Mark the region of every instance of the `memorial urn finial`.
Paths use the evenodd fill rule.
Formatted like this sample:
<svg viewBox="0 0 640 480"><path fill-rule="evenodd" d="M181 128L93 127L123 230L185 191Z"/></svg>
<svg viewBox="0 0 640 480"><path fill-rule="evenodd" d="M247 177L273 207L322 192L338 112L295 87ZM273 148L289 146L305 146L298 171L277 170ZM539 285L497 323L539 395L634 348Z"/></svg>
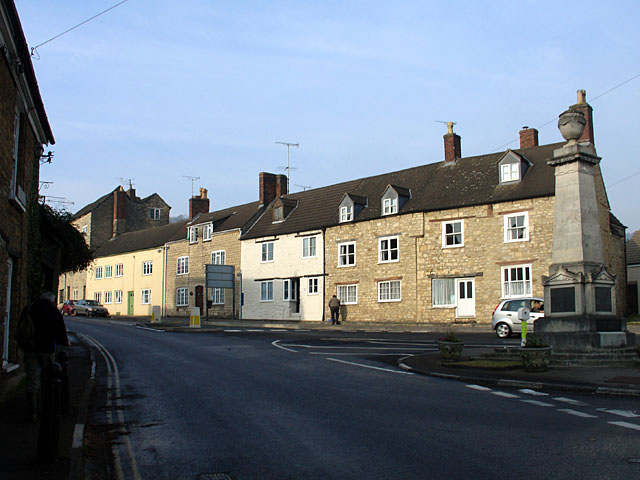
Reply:
<svg viewBox="0 0 640 480"><path fill-rule="evenodd" d="M582 112L570 109L559 115L558 127L564 139L567 140L568 144L575 144L582 135L586 124L585 116Z"/></svg>

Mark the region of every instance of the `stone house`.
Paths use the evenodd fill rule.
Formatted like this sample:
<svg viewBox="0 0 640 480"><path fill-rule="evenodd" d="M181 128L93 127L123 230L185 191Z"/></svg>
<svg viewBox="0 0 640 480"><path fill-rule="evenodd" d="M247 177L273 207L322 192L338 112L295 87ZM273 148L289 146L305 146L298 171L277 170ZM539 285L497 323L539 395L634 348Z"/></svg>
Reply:
<svg viewBox="0 0 640 480"><path fill-rule="evenodd" d="M0 102L0 186L0 312L2 316L0 351L2 359L2 372L8 372L15 368L18 362L18 353L14 338L15 330L21 309L27 304L29 297L38 294L34 290L43 286L34 284L29 269L38 268L42 260L38 256L40 234L38 202L39 170L44 146L55 143L39 90L28 47L13 0L0 3Z"/></svg>
<svg viewBox="0 0 640 480"><path fill-rule="evenodd" d="M627 243L626 253L627 275L627 313L631 315L638 315L640 311L638 307L638 299L640 296L640 230L635 231Z"/></svg>

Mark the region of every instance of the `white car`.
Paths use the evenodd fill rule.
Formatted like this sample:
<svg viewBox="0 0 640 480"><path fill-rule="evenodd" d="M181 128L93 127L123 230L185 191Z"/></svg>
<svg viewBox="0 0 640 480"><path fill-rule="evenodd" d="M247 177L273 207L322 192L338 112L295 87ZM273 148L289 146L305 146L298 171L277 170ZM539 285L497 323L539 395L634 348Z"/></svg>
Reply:
<svg viewBox="0 0 640 480"><path fill-rule="evenodd" d="M527 322L527 332L534 331L534 323L539 318L544 317L544 299L535 297L523 297L525 298L510 299L502 300L496 307L492 316L492 328L496 333L499 338L507 338L513 333L521 333L521 322L518 318L518 309L523 307L530 308L530 318Z"/></svg>

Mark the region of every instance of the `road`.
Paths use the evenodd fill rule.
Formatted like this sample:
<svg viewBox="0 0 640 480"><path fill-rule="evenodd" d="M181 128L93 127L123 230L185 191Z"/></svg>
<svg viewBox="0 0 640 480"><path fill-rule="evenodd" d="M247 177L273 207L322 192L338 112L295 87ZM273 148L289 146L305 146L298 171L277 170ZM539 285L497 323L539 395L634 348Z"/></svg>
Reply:
<svg viewBox="0 0 640 480"><path fill-rule="evenodd" d="M619 479L640 478L640 432L610 422L630 420L638 408L637 399L557 395L539 396L534 392L493 389L407 373L395 367L397 357L434 348L434 334L345 334L341 332L260 331L234 330L218 333L167 333L96 320L67 319L67 327L96 348L98 390L92 423L105 427L112 442L113 478L136 479L359 479L490 478ZM488 333L466 341L502 342Z"/></svg>

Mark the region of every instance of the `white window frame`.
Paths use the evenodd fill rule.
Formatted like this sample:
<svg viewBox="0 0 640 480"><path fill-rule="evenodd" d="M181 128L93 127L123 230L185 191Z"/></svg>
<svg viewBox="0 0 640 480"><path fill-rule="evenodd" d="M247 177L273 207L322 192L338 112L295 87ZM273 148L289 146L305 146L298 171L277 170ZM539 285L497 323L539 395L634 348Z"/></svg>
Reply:
<svg viewBox="0 0 640 480"><path fill-rule="evenodd" d="M354 209L353 205L349 205L347 206L342 206L340 209L340 223L348 222L353 220L353 213Z"/></svg>
<svg viewBox="0 0 640 480"><path fill-rule="evenodd" d="M356 265L356 241L351 241L349 242L344 242L338 243L338 268L347 267L351 267ZM349 252L349 247L353 246L353 253ZM353 257L353 261L349 262L351 256ZM345 250L343 253L343 248Z"/></svg>
<svg viewBox="0 0 640 480"><path fill-rule="evenodd" d="M511 298L518 298L532 295L532 269L531 264L522 264L518 265L503 266L501 270L502 299Z"/></svg>
<svg viewBox="0 0 640 480"><path fill-rule="evenodd" d="M86 225L81 227L81 233L85 236L89 235L88 234L88 226Z"/></svg>
<svg viewBox="0 0 640 480"><path fill-rule="evenodd" d="M222 265L224 265L226 261L226 254L225 250L216 250L211 253L211 264Z"/></svg>
<svg viewBox="0 0 640 480"><path fill-rule="evenodd" d="M142 289L141 292L141 303L142 305L146 305L151 304L151 289Z"/></svg>
<svg viewBox="0 0 640 480"><path fill-rule="evenodd" d="M284 221L284 207L282 206L278 206L280 207L275 207L273 210L273 222L271 223L278 223Z"/></svg>
<svg viewBox="0 0 640 480"><path fill-rule="evenodd" d="M283 279L283 301L297 301L296 290L297 289L293 289L294 285L291 279Z"/></svg>
<svg viewBox="0 0 640 480"><path fill-rule="evenodd" d="M398 302L402 301L401 288L401 280L385 280L377 282L378 298L378 302L382 303L391 302ZM394 285L396 287L394 290Z"/></svg>
<svg viewBox="0 0 640 480"><path fill-rule="evenodd" d="M389 215L394 214L398 212L398 198L396 197L391 197L389 198L384 198L383 201L383 215Z"/></svg>
<svg viewBox="0 0 640 480"><path fill-rule="evenodd" d="M176 306L179 307L184 306L188 306L189 304L189 295L188 288L186 287L180 287L176 289Z"/></svg>
<svg viewBox="0 0 640 480"><path fill-rule="evenodd" d="M177 258L176 269L176 275L187 275L189 272L189 256L182 256Z"/></svg>
<svg viewBox="0 0 640 480"><path fill-rule="evenodd" d="M113 303L112 302L112 292L110 291L105 291L104 294L104 303L105 305Z"/></svg>
<svg viewBox="0 0 640 480"><path fill-rule="evenodd" d="M108 265L106 266L105 267L104 278L112 278L112 265Z"/></svg>
<svg viewBox="0 0 640 480"><path fill-rule="evenodd" d="M202 237L203 241L210 241L212 237L213 229L213 225L211 224L206 224L204 225L203 226Z"/></svg>
<svg viewBox="0 0 640 480"><path fill-rule="evenodd" d="M336 294L342 305L358 304L358 284L346 284L344 285L337 285Z"/></svg>
<svg viewBox="0 0 640 480"><path fill-rule="evenodd" d="M223 288L212 288L210 289L211 299L212 305L224 305L225 301L225 289Z"/></svg>
<svg viewBox="0 0 640 480"><path fill-rule="evenodd" d="M95 278L96 280L104 278L103 277L103 270L102 266L97 266L95 270Z"/></svg>
<svg viewBox="0 0 640 480"><path fill-rule="evenodd" d="M378 263L390 263L399 262L399 236L395 235L395 236L380 237L378 240ZM395 241L395 248L391 246L393 241ZM393 258L394 252L395 254L395 258Z"/></svg>
<svg viewBox="0 0 640 480"><path fill-rule="evenodd" d="M122 277L123 275L123 264L121 263L115 265L115 276L118 277Z"/></svg>
<svg viewBox="0 0 640 480"><path fill-rule="evenodd" d="M457 248L464 247L464 220L460 219L461 220L443 221L442 224L442 248ZM454 232L447 233L447 227L451 225L455 226L456 224L460 224L460 232L452 231ZM460 243L454 243L449 245L447 241L450 238L455 238L456 235L460 235Z"/></svg>
<svg viewBox="0 0 640 480"><path fill-rule="evenodd" d="M310 237L305 237L301 240L303 241L302 258L315 258L317 255L317 236L312 236Z"/></svg>
<svg viewBox="0 0 640 480"><path fill-rule="evenodd" d="M101 292L94 292L94 299L97 303L101 303Z"/></svg>
<svg viewBox="0 0 640 480"><path fill-rule="evenodd" d="M262 281L260 285L260 302L273 302L273 280L267 281Z"/></svg>
<svg viewBox="0 0 640 480"><path fill-rule="evenodd" d="M150 208L149 209L149 218L152 220L159 220L160 218L161 213L161 209L159 208L152 207Z"/></svg>
<svg viewBox="0 0 640 480"><path fill-rule="evenodd" d="M121 290L118 290L114 291L114 303L117 304L122 304L123 295L123 291Z"/></svg>
<svg viewBox="0 0 640 480"><path fill-rule="evenodd" d="M312 278L308 278L307 289L307 294L310 295L318 295L319 293L319 280L316 276Z"/></svg>
<svg viewBox="0 0 640 480"><path fill-rule="evenodd" d="M529 217L528 212L519 212L511 214L504 215L504 242L507 243L529 241ZM517 220L520 216L524 218L522 226L512 226L511 223L512 218ZM513 234L518 232L518 230L524 230L524 235L520 238L513 238Z"/></svg>
<svg viewBox="0 0 640 480"><path fill-rule="evenodd" d="M79 292L77 288L73 289L73 299L76 300L78 299L78 296Z"/></svg>
<svg viewBox="0 0 640 480"><path fill-rule="evenodd" d="M456 286L456 278L432 278L432 306L435 308L450 308L456 306L457 297Z"/></svg>
<svg viewBox="0 0 640 480"><path fill-rule="evenodd" d="M261 263L266 263L273 262L274 254L274 242L265 242L261 244Z"/></svg>
<svg viewBox="0 0 640 480"><path fill-rule="evenodd" d="M153 269L152 261L143 261L142 266L142 275L152 275Z"/></svg>
<svg viewBox="0 0 640 480"><path fill-rule="evenodd" d="M520 180L520 163L516 162L511 163L506 163L501 166L500 175L501 179L501 183L511 182Z"/></svg>
<svg viewBox="0 0 640 480"><path fill-rule="evenodd" d="M189 227L189 242L190 244L197 243L198 239L198 227Z"/></svg>

